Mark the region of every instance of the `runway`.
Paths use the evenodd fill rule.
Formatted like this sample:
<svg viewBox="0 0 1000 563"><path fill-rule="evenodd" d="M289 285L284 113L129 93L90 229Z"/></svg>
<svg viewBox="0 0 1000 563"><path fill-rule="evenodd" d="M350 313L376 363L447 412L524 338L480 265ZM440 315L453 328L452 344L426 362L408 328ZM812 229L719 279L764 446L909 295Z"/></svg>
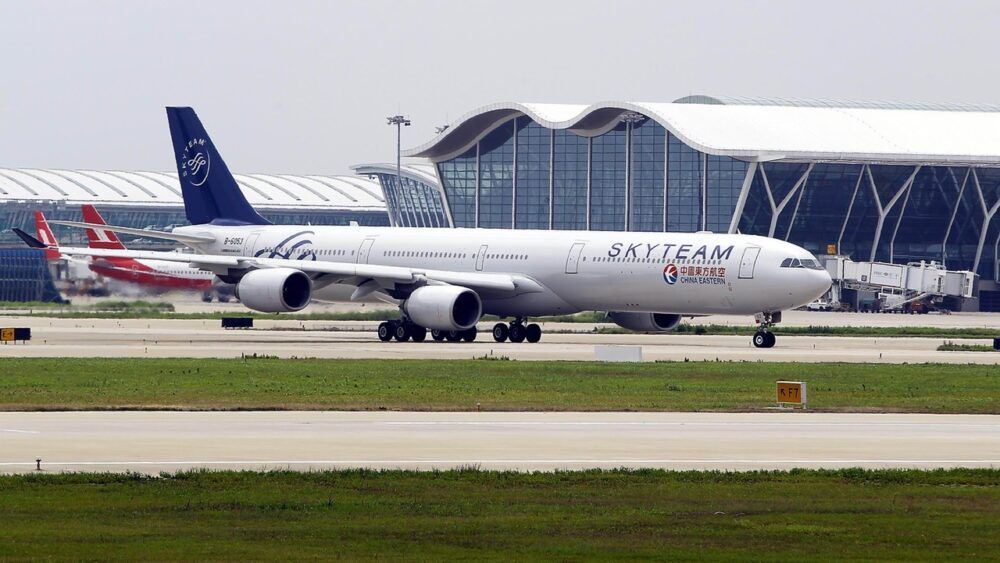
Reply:
<svg viewBox="0 0 1000 563"><path fill-rule="evenodd" d="M44 471L133 471L149 473L196 468L313 470L346 467L440 469L474 466L486 469L541 470L621 467L730 470L859 467L877 468L1000 467L1000 415L956 415L777 413L516 413L308 412L160 412L0 412L0 472L32 472L39 457Z"/></svg>
<svg viewBox="0 0 1000 563"><path fill-rule="evenodd" d="M4 325L32 327L33 338L28 344L0 346L0 357L238 357L255 353L283 357L418 359L466 359L491 355L521 360L594 360L596 345L641 345L644 361L726 360L737 361L913 363L922 362L1000 364L1000 352L942 352L935 350L946 338L924 338L779 336L777 347L770 349L754 349L748 336L724 336L667 333L661 334L594 334L592 325L577 323L545 323L542 343L495 343L487 332L491 325L483 322L479 339L473 343L426 342L422 343L380 343L375 336L376 322L257 320L254 330L223 330L218 320L144 320L60 319L33 317L5 317ZM988 339L946 339L957 343L991 344Z"/></svg>

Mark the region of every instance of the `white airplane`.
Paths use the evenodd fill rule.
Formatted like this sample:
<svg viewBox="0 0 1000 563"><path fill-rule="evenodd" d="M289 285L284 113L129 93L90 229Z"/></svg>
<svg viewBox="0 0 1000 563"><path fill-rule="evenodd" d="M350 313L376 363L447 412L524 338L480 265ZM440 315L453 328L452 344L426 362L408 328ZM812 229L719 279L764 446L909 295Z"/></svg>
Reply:
<svg viewBox="0 0 1000 563"><path fill-rule="evenodd" d="M781 240L735 234L504 230L272 225L249 205L192 108L166 108L188 217L192 224L166 232L59 221L68 226L94 228L176 241L192 247L197 254L60 247L62 254L177 261L214 273L224 281L237 284L237 293L243 305L261 312L295 312L304 308L313 300L358 300L376 297L400 305L401 320L382 323L377 330L380 340L425 340L429 328L435 340L470 341L476 338L476 324L485 313L514 320L492 327L495 341L536 342L542 337L538 325L525 322L529 317L606 310L613 321L628 330L665 331L676 327L683 316L722 314L754 314L760 326L752 339L756 347L772 347L776 340L768 328L780 321L781 311L810 303L830 289L831 278L810 252Z"/></svg>

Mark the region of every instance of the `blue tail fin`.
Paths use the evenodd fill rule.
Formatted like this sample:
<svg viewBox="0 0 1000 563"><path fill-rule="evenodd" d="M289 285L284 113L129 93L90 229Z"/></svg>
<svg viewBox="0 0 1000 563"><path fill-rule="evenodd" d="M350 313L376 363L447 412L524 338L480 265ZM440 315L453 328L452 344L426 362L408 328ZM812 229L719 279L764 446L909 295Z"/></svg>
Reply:
<svg viewBox="0 0 1000 563"><path fill-rule="evenodd" d="M192 224L208 224L235 225L246 224L265 225L270 223L256 212L246 199L193 109L189 107L166 107L167 115L176 159L187 219Z"/></svg>

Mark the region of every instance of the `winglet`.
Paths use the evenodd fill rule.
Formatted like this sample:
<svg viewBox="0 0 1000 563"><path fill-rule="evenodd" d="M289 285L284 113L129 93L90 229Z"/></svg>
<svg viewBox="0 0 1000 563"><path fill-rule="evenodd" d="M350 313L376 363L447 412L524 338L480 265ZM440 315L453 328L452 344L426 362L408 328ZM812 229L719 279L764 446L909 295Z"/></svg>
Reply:
<svg viewBox="0 0 1000 563"><path fill-rule="evenodd" d="M12 228L13 232L24 242L31 248L42 249L49 249L48 246L29 234L19 228Z"/></svg>

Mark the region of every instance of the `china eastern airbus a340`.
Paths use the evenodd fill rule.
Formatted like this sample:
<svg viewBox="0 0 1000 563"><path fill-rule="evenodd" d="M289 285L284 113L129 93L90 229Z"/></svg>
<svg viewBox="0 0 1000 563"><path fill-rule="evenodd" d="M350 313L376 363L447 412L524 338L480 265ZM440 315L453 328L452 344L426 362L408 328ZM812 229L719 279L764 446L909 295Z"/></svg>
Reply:
<svg viewBox="0 0 1000 563"><path fill-rule="evenodd" d="M758 347L772 347L776 341L768 328L780 320L780 311L811 302L828 290L832 279L809 252L787 242L755 236L707 233L661 233L272 225L251 208L192 108L167 108L167 113L189 225L164 232L100 225L101 229L177 241L194 249L193 254L60 247L62 254L176 261L214 273L224 281L235 284L243 305L261 312L291 312L303 309L313 300L357 300L377 298L399 304L401 319L379 325L379 338L423 341L429 329L435 339L473 341L480 316L490 313L513 321L493 326L496 341L535 342L542 336L538 324L526 324L529 317L603 310L620 326L637 331L663 331L673 329L683 316L719 314L755 314L760 326L752 341ZM96 228L86 223L59 222L72 227Z"/></svg>

